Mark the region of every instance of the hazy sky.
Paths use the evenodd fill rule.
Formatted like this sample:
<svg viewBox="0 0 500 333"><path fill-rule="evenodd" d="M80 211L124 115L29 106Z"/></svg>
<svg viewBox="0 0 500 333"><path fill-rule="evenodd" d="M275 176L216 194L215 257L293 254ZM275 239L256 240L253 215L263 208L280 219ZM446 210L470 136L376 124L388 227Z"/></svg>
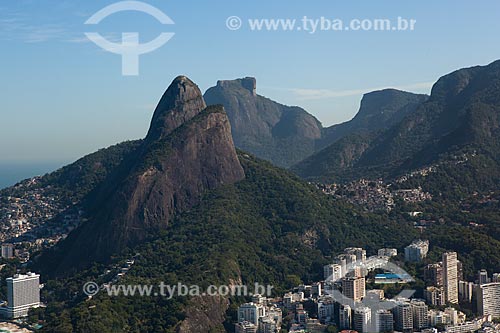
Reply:
<svg viewBox="0 0 500 333"><path fill-rule="evenodd" d="M289 0L269 1L200 1L146 0L171 17L175 25L163 25L147 14L136 12L123 12L112 15L96 26L83 25L85 21L98 10L116 1L0 0L0 93L0 162L69 162L85 154L124 140L139 138L145 135L155 105L173 78L179 74L188 75L204 91L221 79L232 79L245 76L256 76L258 93L285 104L302 106L326 125L349 120L357 110L363 92L389 87L428 93L432 83L442 75L459 68L488 63L500 57L500 44L498 40L500 29L500 4L499 0L483 1L354 1L293 1ZM414 31L318 31L314 34L304 31L252 31L245 23L240 30L232 31L226 27L226 19L233 15L239 16L244 23L253 18L322 18L348 20L386 18L394 20L399 16L417 21ZM121 76L121 56L106 52L88 40L83 33L92 31L117 41L122 32L139 32L142 43L152 40L161 32L174 32L175 36L160 49L140 57L140 75L133 77Z"/></svg>

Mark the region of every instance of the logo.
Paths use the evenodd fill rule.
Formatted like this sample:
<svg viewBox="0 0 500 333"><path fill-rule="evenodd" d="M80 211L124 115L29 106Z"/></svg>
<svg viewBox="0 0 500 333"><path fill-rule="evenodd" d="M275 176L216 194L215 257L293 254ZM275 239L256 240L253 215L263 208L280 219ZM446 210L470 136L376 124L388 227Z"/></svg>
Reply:
<svg viewBox="0 0 500 333"><path fill-rule="evenodd" d="M100 47L109 52L122 55L122 75L129 76L135 76L139 75L139 56L143 54L149 53L161 47L173 37L175 33L165 32L161 33L158 37L148 43L142 44L139 43L139 32L122 32L122 43L115 43L111 42L98 33L86 32L85 35L93 42ZM149 14L158 20L162 24L175 24L173 20L157 8L143 2L137 1L122 1L110 5L100 10L90 17L84 24L93 25L99 24L105 18L113 14L124 11L137 11Z"/></svg>

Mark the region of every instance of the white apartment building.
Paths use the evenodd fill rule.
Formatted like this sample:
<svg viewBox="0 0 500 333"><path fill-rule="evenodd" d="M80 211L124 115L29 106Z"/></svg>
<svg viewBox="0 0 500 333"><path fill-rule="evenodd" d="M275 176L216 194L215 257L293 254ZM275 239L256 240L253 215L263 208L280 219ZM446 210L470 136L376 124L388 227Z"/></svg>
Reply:
<svg viewBox="0 0 500 333"><path fill-rule="evenodd" d="M496 283L491 283L480 285L476 287L477 297L477 309L481 315L490 315L494 318L500 318L500 282L494 282Z"/></svg>
<svg viewBox="0 0 500 333"><path fill-rule="evenodd" d="M39 281L40 275L29 272L25 275L21 274L17 274L13 277L7 278L7 306L5 310L6 316L9 318L27 317L29 309L39 307L40 305L40 285Z"/></svg>
<svg viewBox="0 0 500 333"><path fill-rule="evenodd" d="M241 305L238 310L238 323L245 322L249 322L258 327L259 322L259 318L266 316L266 309L264 305L251 302L247 303Z"/></svg>
<svg viewBox="0 0 500 333"><path fill-rule="evenodd" d="M443 265L443 282L445 289L446 301L448 302L457 304L459 302L458 291L458 273L457 252L447 252L442 255Z"/></svg>

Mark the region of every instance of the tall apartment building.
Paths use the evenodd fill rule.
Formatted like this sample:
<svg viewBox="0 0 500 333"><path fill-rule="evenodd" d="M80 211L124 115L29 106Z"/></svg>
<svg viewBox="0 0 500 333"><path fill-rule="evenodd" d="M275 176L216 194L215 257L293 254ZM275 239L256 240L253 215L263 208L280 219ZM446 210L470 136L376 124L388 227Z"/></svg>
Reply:
<svg viewBox="0 0 500 333"><path fill-rule="evenodd" d="M413 311L412 307L410 303L404 302L397 302L397 304L392 310L394 317L394 329L403 332L408 332L413 330Z"/></svg>
<svg viewBox="0 0 500 333"><path fill-rule="evenodd" d="M326 282L332 282L339 281L343 277L342 272L343 272L341 264L329 264L324 266L324 278Z"/></svg>
<svg viewBox="0 0 500 333"><path fill-rule="evenodd" d="M458 303L459 300L458 295L458 276L457 253L455 252L447 252L442 254L443 268L443 284L445 289L446 301L452 303Z"/></svg>
<svg viewBox="0 0 500 333"><path fill-rule="evenodd" d="M354 301L358 301L362 300L365 296L365 277L347 277L342 280L342 286L343 294L347 297L353 299Z"/></svg>
<svg viewBox="0 0 500 333"><path fill-rule="evenodd" d="M394 329L394 321L393 314L389 310L385 310L381 309L376 312L376 322L375 331L378 332L392 332Z"/></svg>
<svg viewBox="0 0 500 333"><path fill-rule="evenodd" d="M474 284L473 282L463 281L459 281L459 301L471 303L472 301L473 292L474 288Z"/></svg>
<svg viewBox="0 0 500 333"><path fill-rule="evenodd" d="M27 317L29 309L39 307L40 305L40 290L39 275L30 272L25 275L21 274L17 274L13 277L7 278L7 299L6 316L9 318Z"/></svg>
<svg viewBox="0 0 500 333"><path fill-rule="evenodd" d="M482 315L490 315L495 318L500 318L500 282L496 282L476 286L476 294L477 306L478 312Z"/></svg>
<svg viewBox="0 0 500 333"><path fill-rule="evenodd" d="M356 309L355 309L353 317L354 329L360 333L368 333L373 331L371 328L372 319L371 316L371 309L367 307L360 307Z"/></svg>
<svg viewBox="0 0 500 333"><path fill-rule="evenodd" d="M478 276L478 284L483 285L481 284L486 284L491 282L488 276L488 272L484 269L478 271L477 278Z"/></svg>
<svg viewBox="0 0 500 333"><path fill-rule="evenodd" d="M451 307L449 307L445 309L444 312L448 318L450 325L457 325L459 322L459 317L458 312L455 308Z"/></svg>
<svg viewBox="0 0 500 333"><path fill-rule="evenodd" d="M331 298L323 298L318 301L318 306L317 304L318 312L318 318L322 323L331 322L334 320L335 316L335 306L336 302Z"/></svg>
<svg viewBox="0 0 500 333"><path fill-rule="evenodd" d="M426 257L428 252L429 246L429 241L415 240L417 241L412 242L409 246L405 247L405 261L412 262L419 262Z"/></svg>
<svg viewBox="0 0 500 333"><path fill-rule="evenodd" d="M348 305L341 305L339 309L339 329L344 330L350 330L352 327L352 310L350 306Z"/></svg>
<svg viewBox="0 0 500 333"><path fill-rule="evenodd" d="M443 265L441 261L440 263L436 263L428 264L424 269L424 278L425 282L433 286L442 286L443 284Z"/></svg>
<svg viewBox="0 0 500 333"><path fill-rule="evenodd" d="M446 304L446 302L445 291L443 287L439 287L431 286L426 288L424 292L424 297L428 304L435 306L442 306Z"/></svg>
<svg viewBox="0 0 500 333"><path fill-rule="evenodd" d="M411 303L413 319L413 326L416 330L420 330L428 327L428 307L425 303L424 301L412 300Z"/></svg>

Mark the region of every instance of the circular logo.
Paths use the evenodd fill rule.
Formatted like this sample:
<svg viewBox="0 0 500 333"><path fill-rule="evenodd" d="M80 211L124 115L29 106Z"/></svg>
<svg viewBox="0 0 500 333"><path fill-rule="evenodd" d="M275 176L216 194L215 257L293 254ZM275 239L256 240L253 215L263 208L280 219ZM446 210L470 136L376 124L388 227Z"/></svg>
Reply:
<svg viewBox="0 0 500 333"><path fill-rule="evenodd" d="M240 29L242 25L242 21L240 17L236 16L229 16L226 21L226 25L229 30L236 30Z"/></svg>
<svg viewBox="0 0 500 333"><path fill-rule="evenodd" d="M83 289L84 294L85 294L88 296L95 296L99 291L99 287L97 283L93 282L88 282L84 284Z"/></svg>

